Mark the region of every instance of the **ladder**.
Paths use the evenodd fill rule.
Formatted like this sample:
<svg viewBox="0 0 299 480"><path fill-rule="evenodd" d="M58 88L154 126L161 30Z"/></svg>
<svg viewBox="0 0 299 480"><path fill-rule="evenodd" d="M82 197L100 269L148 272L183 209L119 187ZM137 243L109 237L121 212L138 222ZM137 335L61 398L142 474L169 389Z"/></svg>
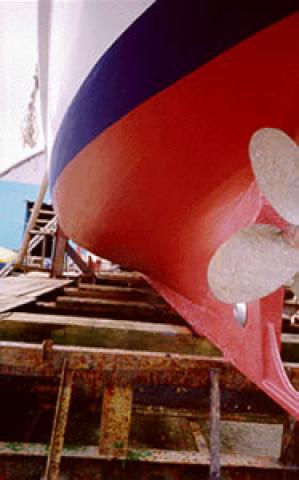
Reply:
<svg viewBox="0 0 299 480"><path fill-rule="evenodd" d="M5 265L0 271L0 277L5 277L9 275L13 272L16 267L21 268L28 269L30 265L30 256L34 250L38 245L43 244L42 253L41 257L39 257L39 263L44 264L45 256L45 242L47 236L55 237L56 232L58 223L57 218L54 213L53 216L42 228L31 230L29 232L31 236L23 261L21 265L16 263L16 260L13 260ZM36 264L34 269L37 269Z"/></svg>
<svg viewBox="0 0 299 480"><path fill-rule="evenodd" d="M50 272L50 275L55 277L63 274L65 266L65 257L67 256L76 273L83 273L89 277L93 277L93 271L76 252L69 243L68 240L60 228L57 217L53 211L52 217L44 226L40 226L41 222L45 224L45 220L40 220L40 215L42 211L43 202L48 186L48 176L46 172L41 184L38 196L31 211L31 214L27 225L22 244L16 258L12 261L4 266L0 271L0 277L6 277L13 273L14 269L19 269L27 271L30 269L37 270L42 269ZM46 248L46 239L49 235L53 238L53 250L51 256L51 265L50 269L46 269L44 264ZM28 261L35 248L42 243L42 254L39 259L40 268L35 265L30 266Z"/></svg>

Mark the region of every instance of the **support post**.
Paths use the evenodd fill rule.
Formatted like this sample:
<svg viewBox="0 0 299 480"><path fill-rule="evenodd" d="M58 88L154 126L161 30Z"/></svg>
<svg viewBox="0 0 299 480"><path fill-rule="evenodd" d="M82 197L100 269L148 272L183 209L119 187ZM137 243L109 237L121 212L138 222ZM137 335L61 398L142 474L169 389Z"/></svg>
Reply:
<svg viewBox="0 0 299 480"><path fill-rule="evenodd" d="M220 480L221 478L220 448L220 399L219 376L219 370L214 370L214 369L210 371L210 384L211 388L210 405L210 476L210 480Z"/></svg>
<svg viewBox="0 0 299 480"><path fill-rule="evenodd" d="M194 440L197 451L208 456L209 455L209 451L206 439L205 438L201 427L198 421L194 421L190 420L189 423L192 435L193 435Z"/></svg>
<svg viewBox="0 0 299 480"><path fill-rule="evenodd" d="M286 465L299 465L299 423L294 417L287 416L285 422L284 421L282 440L280 461Z"/></svg>
<svg viewBox="0 0 299 480"><path fill-rule="evenodd" d="M54 252L53 251L52 265L52 269L51 276L54 277L58 277L62 275L64 270L64 260L66 249L67 242L67 238L61 229L59 225L58 224L56 234Z"/></svg>
<svg viewBox="0 0 299 480"><path fill-rule="evenodd" d="M104 392L102 404L102 409L100 431L100 436L99 453L116 458L127 456L128 450L128 445L133 399L133 389L130 381L126 376L126 372L122 374L119 370L116 374L109 372L106 373Z"/></svg>
<svg viewBox="0 0 299 480"><path fill-rule="evenodd" d="M81 257L72 247L67 241L66 248L66 250L67 254L72 260L79 268L82 272L84 274L90 277L91 279L94 275L93 271L90 267Z"/></svg>
<svg viewBox="0 0 299 480"><path fill-rule="evenodd" d="M57 400L55 414L52 431L50 446L44 479L47 480L58 480L59 476L60 464L64 442L64 437L68 416L72 390L73 378L73 372L69 370L67 361L64 362Z"/></svg>
<svg viewBox="0 0 299 480"><path fill-rule="evenodd" d="M41 260L41 267L43 268L45 264L46 250L46 240L47 240L45 235L43 235L42 238L42 243Z"/></svg>

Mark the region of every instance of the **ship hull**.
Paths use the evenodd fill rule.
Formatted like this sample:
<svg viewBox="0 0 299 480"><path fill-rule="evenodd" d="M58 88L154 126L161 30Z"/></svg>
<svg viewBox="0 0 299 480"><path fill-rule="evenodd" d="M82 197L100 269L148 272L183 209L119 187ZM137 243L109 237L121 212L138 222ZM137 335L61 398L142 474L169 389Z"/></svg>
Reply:
<svg viewBox="0 0 299 480"><path fill-rule="evenodd" d="M158 80L138 81L138 64L142 75L143 62L131 50L143 31L140 27L156 4L136 19L131 33L129 28L95 66L83 83L66 111L53 144L50 177L53 201L62 228L67 236L92 252L127 267L143 272L149 280L198 333L207 335L224 353L227 358L277 400L262 379L261 367L265 360L257 350L257 336L262 345L260 325L270 319L273 323L274 338L278 341L280 331L282 302L281 291L248 305L246 329L237 325L232 306L219 302L209 289L207 281L207 266L216 249L238 229L258 221L280 225L282 221L265 201L255 183L250 166L248 146L251 135L261 127L273 127L282 129L295 139L298 134L298 44L299 16L294 12L254 28L250 33L235 39L224 48L218 46L211 57L205 57L199 66L189 65L170 74L166 66ZM132 68L133 83L114 80L124 74L125 52ZM253 358L243 365L240 358L246 335L247 359ZM297 414L288 400L278 400L290 411ZM158 55L150 49L145 54Z"/></svg>
<svg viewBox="0 0 299 480"><path fill-rule="evenodd" d="M264 202L254 183L248 153L248 146L251 135L259 128L269 126L282 129L294 137L298 123L297 111L293 103L297 93L294 40L297 33L298 17L293 17L254 35L139 105L95 137L79 151L53 180L53 199L63 229L68 236L95 253L128 267L138 269L150 276L154 276L196 303L207 292L206 273L207 265L216 248L237 229L256 221ZM62 126L62 145L54 153L52 169L57 172L67 146ZM83 90L72 106L72 116L81 116ZM96 78L90 80L89 89L98 89ZM92 127L87 114L84 127L88 132ZM70 147L74 138L82 133L78 130L72 132Z"/></svg>

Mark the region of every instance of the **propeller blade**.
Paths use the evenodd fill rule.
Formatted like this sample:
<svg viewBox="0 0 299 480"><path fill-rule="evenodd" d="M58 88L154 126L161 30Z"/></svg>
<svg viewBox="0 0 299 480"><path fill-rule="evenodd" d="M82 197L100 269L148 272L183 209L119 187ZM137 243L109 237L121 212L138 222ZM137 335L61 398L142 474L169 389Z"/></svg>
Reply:
<svg viewBox="0 0 299 480"><path fill-rule="evenodd" d="M262 192L270 203L280 215L283 218L292 224L299 225L299 147L289 136L279 129L269 128L263 128L254 133L251 139L249 147L249 153L251 160L254 173L259 187Z"/></svg>
<svg viewBox="0 0 299 480"><path fill-rule="evenodd" d="M249 302L265 296L276 290L293 277L295 273L299 271L299 250L291 247L284 241L281 231L275 227L270 225L256 224L238 231L216 251L208 267L208 281L211 289L217 298L226 303Z"/></svg>

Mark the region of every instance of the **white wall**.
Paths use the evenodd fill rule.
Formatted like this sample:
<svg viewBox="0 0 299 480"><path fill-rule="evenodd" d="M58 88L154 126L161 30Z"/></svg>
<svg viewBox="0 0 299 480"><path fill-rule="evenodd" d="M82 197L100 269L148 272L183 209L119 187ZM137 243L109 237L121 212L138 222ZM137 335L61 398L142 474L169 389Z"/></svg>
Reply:
<svg viewBox="0 0 299 480"><path fill-rule="evenodd" d="M0 171L4 170L14 163L40 150L43 144L41 130L37 147L33 150L27 147L23 149L23 142L21 129L22 123L27 111L27 106L33 85L33 77L37 60L37 0L0 0Z"/></svg>

